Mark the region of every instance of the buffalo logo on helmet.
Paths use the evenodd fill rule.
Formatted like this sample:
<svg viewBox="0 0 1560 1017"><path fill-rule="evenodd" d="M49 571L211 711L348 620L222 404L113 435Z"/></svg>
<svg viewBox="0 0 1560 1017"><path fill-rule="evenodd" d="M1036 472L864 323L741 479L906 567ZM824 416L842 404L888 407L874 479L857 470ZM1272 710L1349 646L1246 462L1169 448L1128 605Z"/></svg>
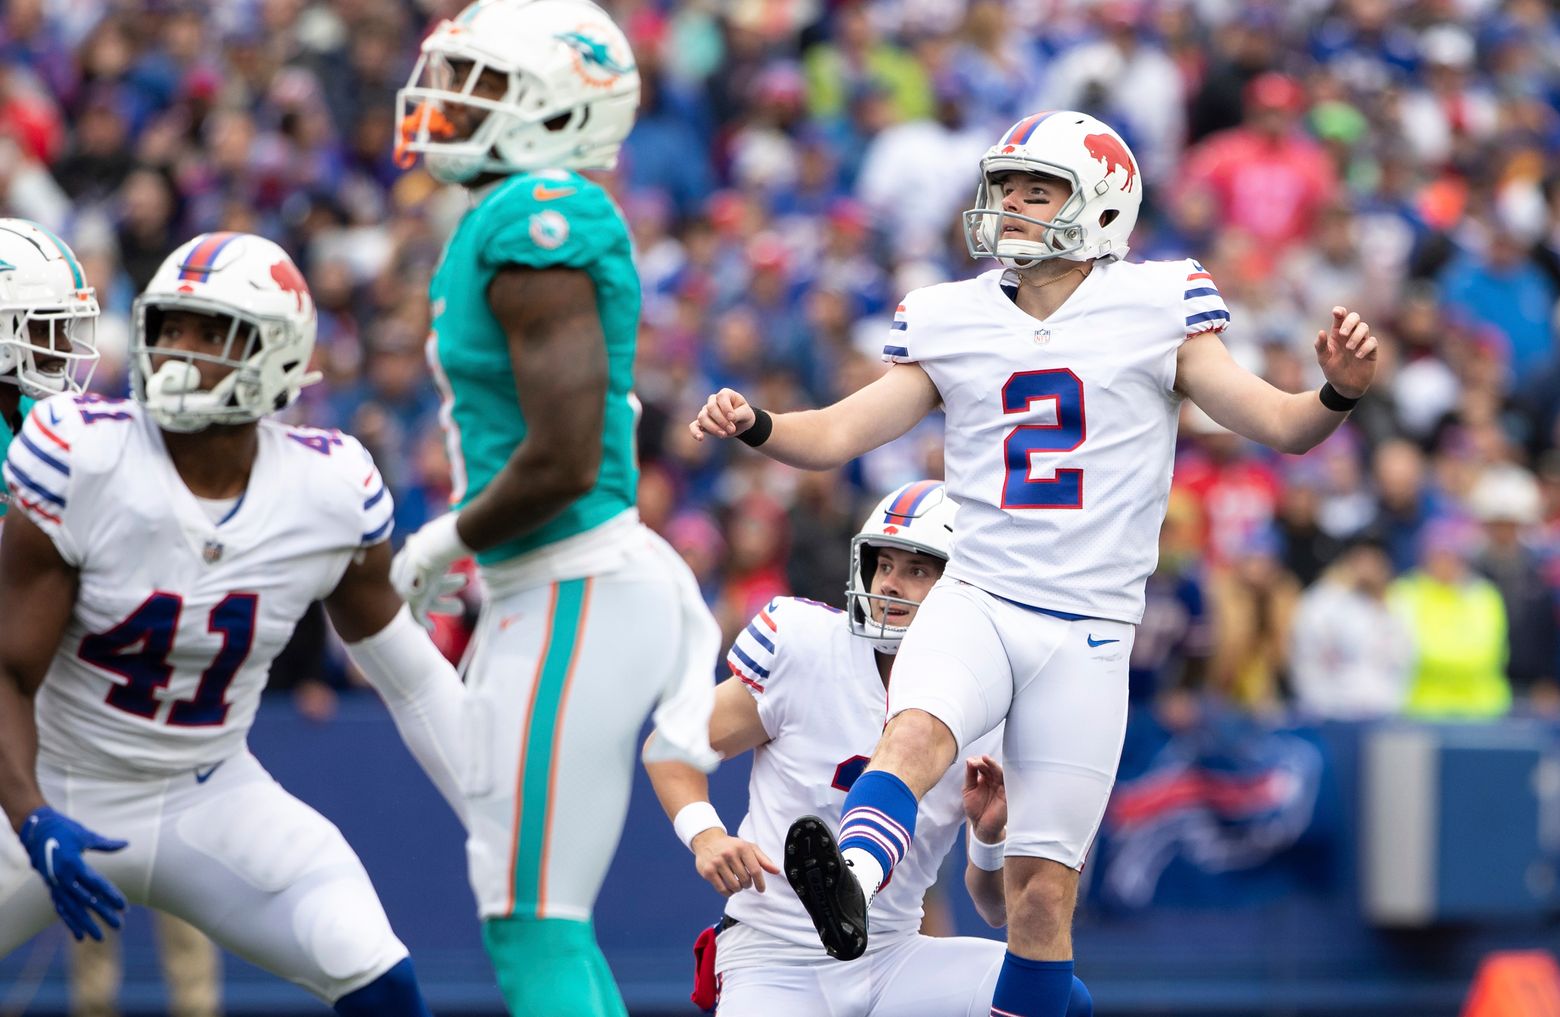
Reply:
<svg viewBox="0 0 1560 1017"><path fill-rule="evenodd" d="M1128 175L1121 188L1125 191L1131 191L1138 171L1131 156L1123 143L1113 135L1102 133L1086 135L1083 142L1086 150L1092 158L1104 164L1106 177L1110 177L1119 169L1124 169Z"/></svg>
<svg viewBox="0 0 1560 1017"><path fill-rule="evenodd" d="M283 260L270 266L270 277L282 291L291 293L295 298L298 310L302 312L308 289L303 276L291 261Z"/></svg>

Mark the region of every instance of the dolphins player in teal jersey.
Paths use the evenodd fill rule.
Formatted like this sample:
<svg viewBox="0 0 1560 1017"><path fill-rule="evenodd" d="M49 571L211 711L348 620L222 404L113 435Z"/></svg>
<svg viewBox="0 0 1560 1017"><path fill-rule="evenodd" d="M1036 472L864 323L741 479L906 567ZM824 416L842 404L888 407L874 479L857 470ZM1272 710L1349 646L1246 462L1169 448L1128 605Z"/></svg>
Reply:
<svg viewBox="0 0 1560 1017"><path fill-rule="evenodd" d="M481 0L432 31L398 104L401 161L421 155L435 178L467 187L473 204L452 234L431 283L430 365L440 390L455 488L452 511L408 537L391 577L414 610L425 614L450 587L448 565L475 553L487 597L466 668L471 704L466 780L469 872L488 950L511 1013L541 1017L624 1017L625 1007L593 935L591 911L624 824L640 728L653 709L659 733L652 750L709 769L715 761L706 736L721 635L681 557L638 520L633 375L640 294L628 227L606 191L579 171L612 169L638 108L639 76L625 36L602 10L586 0Z"/></svg>
<svg viewBox="0 0 1560 1017"><path fill-rule="evenodd" d="M5 461L6 451L35 400L63 392L81 392L98 359L94 336L99 309L93 288L87 284L81 265L70 248L54 234L33 221L15 218L0 218L0 464ZM5 496L0 493L0 517L5 513Z"/></svg>

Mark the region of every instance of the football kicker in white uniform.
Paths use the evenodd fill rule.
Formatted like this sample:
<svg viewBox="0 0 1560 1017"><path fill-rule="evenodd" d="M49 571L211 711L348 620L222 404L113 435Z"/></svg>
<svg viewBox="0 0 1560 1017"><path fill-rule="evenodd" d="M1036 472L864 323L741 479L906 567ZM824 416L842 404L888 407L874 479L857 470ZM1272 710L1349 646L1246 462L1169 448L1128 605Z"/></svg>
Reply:
<svg viewBox="0 0 1560 1017"><path fill-rule="evenodd" d="M718 688L710 741L726 758L753 750L748 809L735 838L729 835L708 799L708 781L697 768L678 762L647 762L654 787L681 837L694 852L699 873L729 899L721 923L701 936L695 1001L725 1017L828 1013L834 1017L978 1017L987 1013L1004 950L999 941L969 937L945 938L920 935L923 899L963 823L974 838L965 880L978 909L993 925L1002 925L1001 844L1006 817L997 730L970 745L971 758L950 768L920 804L917 840L877 899L868 974L829 962L801 902L783 881L763 879L774 874L793 816L806 811L837 830L845 795L865 765L885 720L890 665L923 597L941 575L951 543L954 506L941 482L927 480L909 484L881 500L852 542L846 612L802 598L779 597L761 610L731 647L727 660L733 676ZM1075 985L1073 1017L1093 1012L1081 981Z"/></svg>
<svg viewBox="0 0 1560 1017"><path fill-rule="evenodd" d="M0 550L0 804L20 837L0 836L0 956L60 917L77 937L101 938L98 920L117 927L126 899L181 917L239 956L299 984L348 1015L427 1015L405 947L396 938L361 863L333 824L283 790L247 750L246 739L271 662L312 600L323 599L354 660L388 704L405 741L447 797L456 802L454 758L463 689L389 585L391 499L366 450L350 435L283 425L265 416L288 405L308 381L316 312L301 273L280 247L254 235L214 232L184 244L167 259L137 303L131 402L62 393L32 409L3 469L13 510Z"/></svg>
<svg viewBox="0 0 1560 1017"><path fill-rule="evenodd" d="M868 906L916 838L916 801L932 789L961 750L1005 721L1004 761L1010 810L1005 869L1010 943L990 1012L1001 1017L1059 1017L1066 1011L1073 974L1071 927L1079 875L1114 784L1127 714L1127 665L1167 500L1178 411L1187 398L1232 431L1285 452L1304 453L1333 432L1372 382L1378 343L1358 314L1337 306L1313 345L1326 385L1309 393L1284 393L1235 363L1219 336L1231 319L1210 272L1194 261L1125 262L1145 183L1127 145L1110 126L1083 112L1047 111L1017 121L983 155L964 229L970 254L1003 266L976 279L914 290L900 306L883 353L891 365L879 379L823 410L769 415L729 388L711 396L690 427L695 438L734 437L791 466L829 470L899 436L939 405L945 409L948 490L960 507L947 574L928 596L895 664L888 724L863 776L852 786L837 844L799 819L790 830L801 879L792 878L831 957L852 960L868 948Z"/></svg>

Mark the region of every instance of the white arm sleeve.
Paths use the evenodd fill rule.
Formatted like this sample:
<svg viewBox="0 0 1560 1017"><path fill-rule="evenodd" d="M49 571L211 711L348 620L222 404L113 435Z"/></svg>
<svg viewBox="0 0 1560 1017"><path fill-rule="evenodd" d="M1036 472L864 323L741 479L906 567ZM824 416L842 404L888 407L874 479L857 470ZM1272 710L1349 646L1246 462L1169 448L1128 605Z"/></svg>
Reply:
<svg viewBox="0 0 1560 1017"><path fill-rule="evenodd" d="M374 636L346 646L349 656L385 702L404 743L464 823L464 804L458 781L461 754L462 718L466 689L453 669L404 605L389 624Z"/></svg>

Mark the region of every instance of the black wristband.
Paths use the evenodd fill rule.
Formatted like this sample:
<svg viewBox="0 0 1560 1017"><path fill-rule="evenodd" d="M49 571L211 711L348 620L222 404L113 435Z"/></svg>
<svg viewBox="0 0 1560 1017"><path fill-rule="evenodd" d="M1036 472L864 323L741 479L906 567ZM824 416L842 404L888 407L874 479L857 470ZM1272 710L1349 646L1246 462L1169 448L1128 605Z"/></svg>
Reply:
<svg viewBox="0 0 1560 1017"><path fill-rule="evenodd" d="M1330 382L1326 382L1319 391L1319 398L1324 407L1335 412L1349 412L1359 403L1359 398L1344 397L1334 388Z"/></svg>
<svg viewBox="0 0 1560 1017"><path fill-rule="evenodd" d="M746 430L735 436L738 440L751 447L758 447L765 443L771 435L773 427L773 420L770 414L757 407L753 407L755 418L753 424Z"/></svg>

